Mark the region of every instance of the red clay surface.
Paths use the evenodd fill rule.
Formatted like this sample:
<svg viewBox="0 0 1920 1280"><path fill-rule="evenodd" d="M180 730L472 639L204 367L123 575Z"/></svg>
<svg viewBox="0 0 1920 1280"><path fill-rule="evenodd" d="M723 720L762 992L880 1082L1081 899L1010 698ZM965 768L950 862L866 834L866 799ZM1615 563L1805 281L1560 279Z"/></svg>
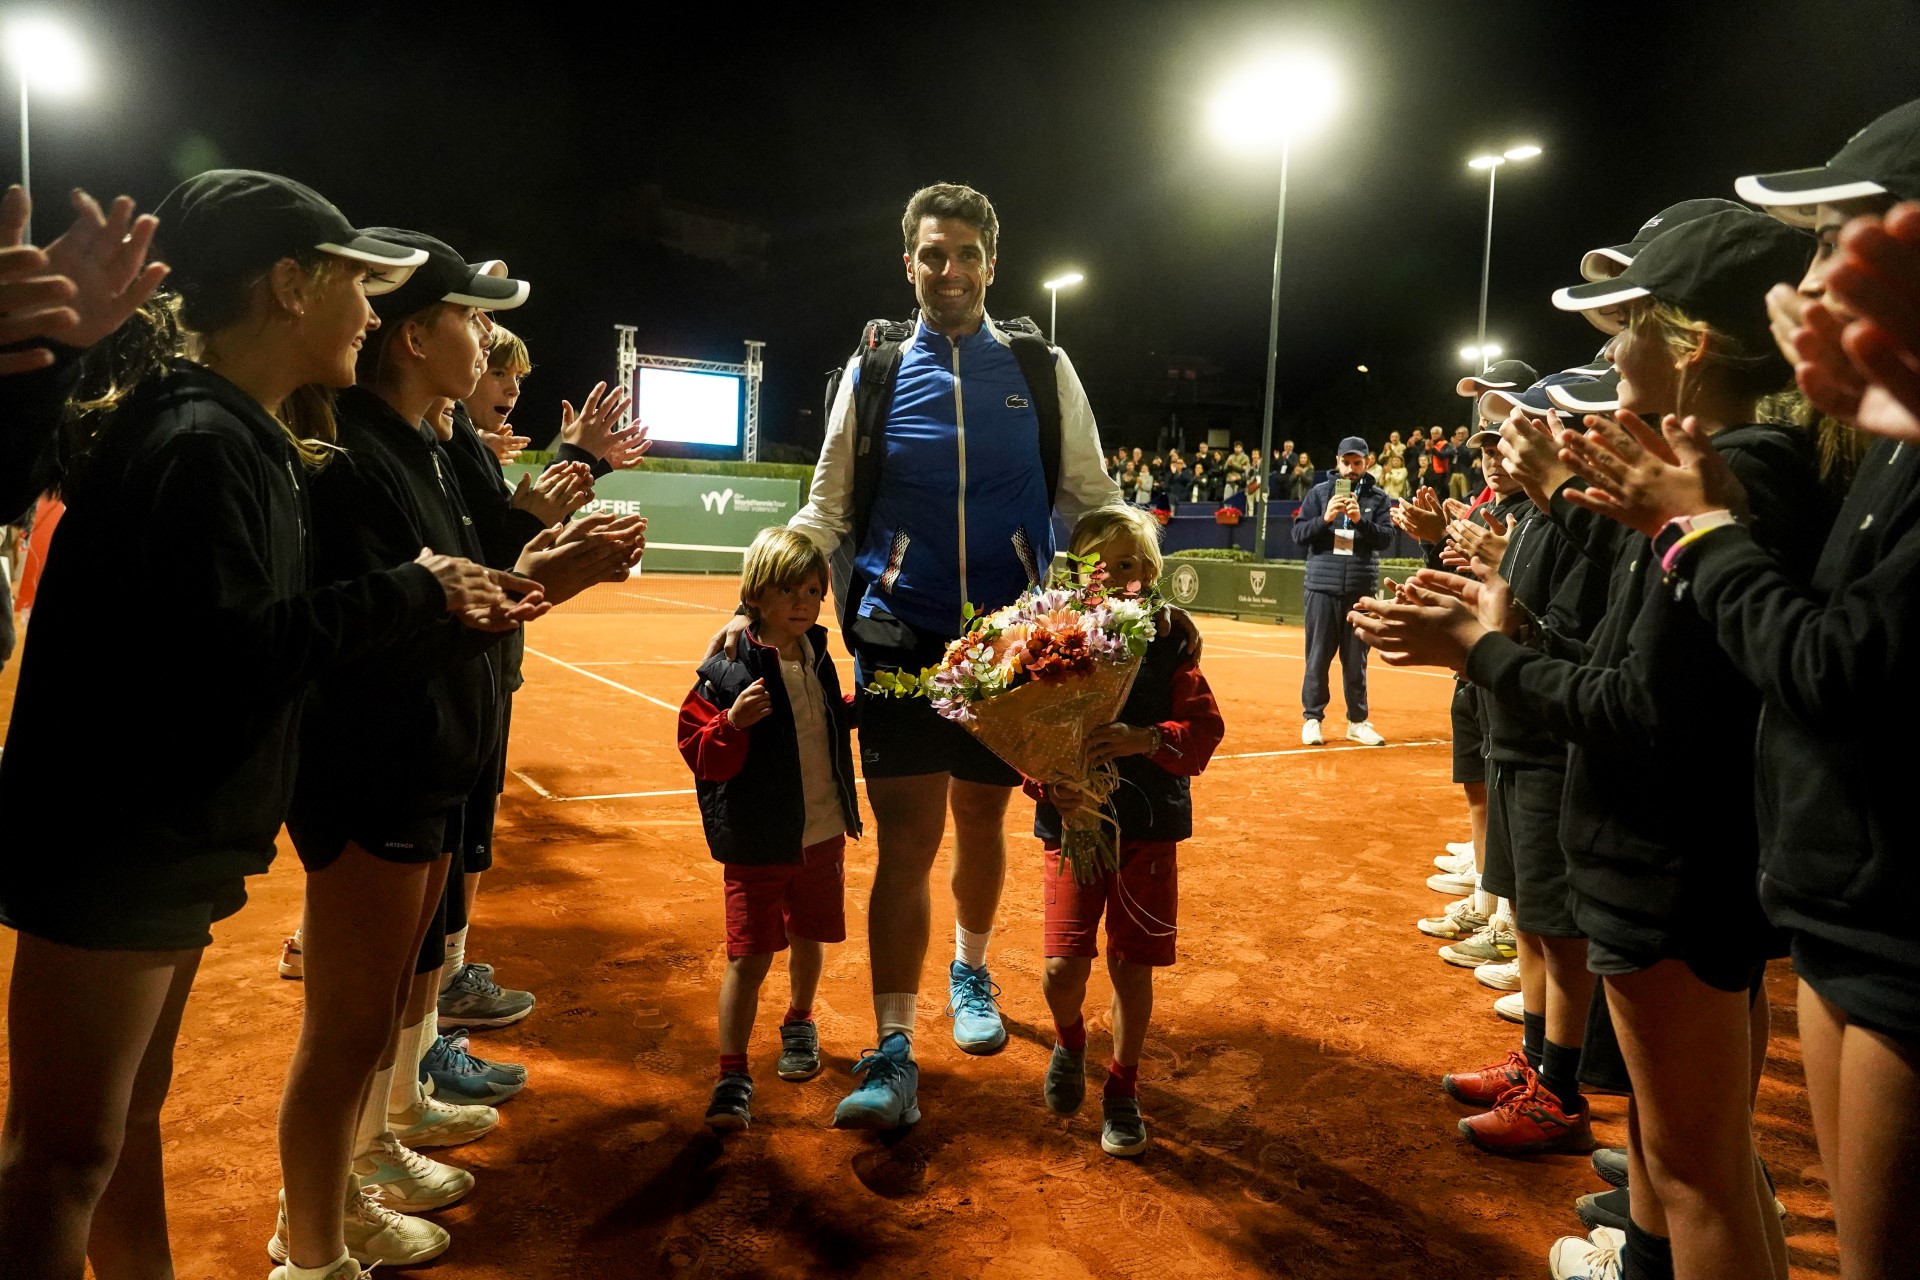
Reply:
<svg viewBox="0 0 1920 1280"><path fill-rule="evenodd" d="M1570 1202L1602 1186L1578 1157L1512 1161L1474 1153L1453 1131L1464 1111L1437 1088L1441 1072L1496 1060L1519 1039L1468 971L1445 966L1412 924L1444 903L1422 883L1443 843L1467 835L1463 801L1450 780L1446 678L1373 668L1374 718L1389 748L1346 747L1301 749L1297 737L1301 639L1298 629L1206 618L1206 667L1229 725L1225 745L1194 791L1198 834L1182 848L1181 963L1162 975L1141 1088L1155 1143L1139 1162L1110 1159L1098 1149L1098 1091L1077 1119L1054 1118L1040 1098L1052 1027L1040 994L1040 860L1024 805L1009 814L1010 876L991 956L1013 1037L1000 1056L970 1059L953 1048L942 1011L952 901L936 886L934 939L919 1013L922 1123L888 1139L827 1128L851 1064L873 1038L864 938L872 840L849 847L849 943L830 949L818 1014L829 1072L797 1087L773 1076L785 967L770 976L752 1051L758 1089L752 1130L719 1142L699 1123L714 1070L714 999L723 963L719 866L708 858L672 727L694 663L731 602L729 581L653 576L572 604L532 628L497 845L469 951L541 1001L524 1024L475 1038L477 1052L529 1064L533 1080L489 1139L451 1154L478 1175L476 1193L440 1216L455 1242L431 1272L502 1280L565 1276L1198 1277L1542 1277L1551 1240L1579 1230ZM265 1275L278 1184L273 1117L297 1023L301 986L275 978L277 946L298 918L302 876L289 851L237 916L218 927L186 1019L167 1127L174 1247L180 1277ZM1788 972L1774 973L1775 1031L1758 1128L1784 1204L1796 1274L1834 1273L1832 1227L1805 1106ZM1089 1000L1090 1061L1105 1061L1107 986L1098 966ZM1594 1107L1602 1140L1624 1142L1624 1102L1601 1098Z"/></svg>

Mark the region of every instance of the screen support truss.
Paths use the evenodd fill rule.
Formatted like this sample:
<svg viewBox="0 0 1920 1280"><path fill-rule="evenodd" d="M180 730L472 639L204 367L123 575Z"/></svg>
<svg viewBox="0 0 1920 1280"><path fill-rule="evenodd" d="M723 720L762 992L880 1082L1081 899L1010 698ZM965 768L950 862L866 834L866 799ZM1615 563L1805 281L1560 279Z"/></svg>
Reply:
<svg viewBox="0 0 1920 1280"><path fill-rule="evenodd" d="M743 378L745 383L745 420L742 441L742 456L745 461L758 461L764 341L745 341L746 359L740 363L711 361L641 354L637 351L635 326L616 325L616 369L620 384L632 395L636 388L635 377L642 366L687 372L724 374ZM623 428L632 424L632 404L622 419Z"/></svg>

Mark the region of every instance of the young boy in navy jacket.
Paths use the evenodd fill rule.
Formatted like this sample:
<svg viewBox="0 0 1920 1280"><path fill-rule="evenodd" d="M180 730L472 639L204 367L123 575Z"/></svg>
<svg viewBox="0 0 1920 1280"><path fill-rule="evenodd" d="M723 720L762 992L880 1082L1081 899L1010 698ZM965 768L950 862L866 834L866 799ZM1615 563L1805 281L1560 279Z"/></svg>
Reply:
<svg viewBox="0 0 1920 1280"><path fill-rule="evenodd" d="M1103 1149L1114 1156L1137 1156L1149 1143L1137 1100L1137 1074L1152 1006L1153 969L1174 964L1177 908L1176 845L1193 834L1188 778L1202 772L1225 733L1217 705L1180 628L1169 628L1148 649L1119 718L1088 736L1090 761L1114 760L1121 780L1106 807L1119 829L1120 868L1084 885L1061 863L1062 815L1084 806L1086 797L1076 789L1025 781L1026 792L1038 801L1033 829L1044 845L1045 955L1043 990L1056 1024L1056 1040L1043 1089L1046 1103L1057 1114L1072 1115L1084 1101L1087 1033L1082 1010L1102 915L1106 916L1107 965L1114 989L1112 1012L1113 1052L1103 1091ZM1091 511L1078 522L1069 545L1073 555L1096 555L1112 583L1129 592L1149 589L1160 574L1159 527L1149 514L1136 508L1110 507Z"/></svg>
<svg viewBox="0 0 1920 1280"><path fill-rule="evenodd" d="M782 1021L778 1076L789 1081L809 1080L821 1071L817 1030L810 1012L823 965L825 944L844 941L844 838L860 833L851 750L852 698L843 696L818 618L829 582L826 557L803 534L772 527L760 533L745 555L740 596L752 622L733 660L722 651L704 662L680 712L679 747L694 773L705 831L713 858L724 864L725 916L729 962L719 997L719 1075L705 1119L716 1132L747 1128L753 1087L746 1056L760 990L776 952L789 948L790 1007Z"/></svg>

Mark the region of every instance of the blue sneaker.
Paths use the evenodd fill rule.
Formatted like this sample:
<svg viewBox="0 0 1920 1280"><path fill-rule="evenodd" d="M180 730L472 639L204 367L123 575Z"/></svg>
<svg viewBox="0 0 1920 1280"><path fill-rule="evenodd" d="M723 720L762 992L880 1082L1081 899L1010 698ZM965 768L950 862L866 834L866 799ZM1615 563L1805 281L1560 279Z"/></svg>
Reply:
<svg viewBox="0 0 1920 1280"><path fill-rule="evenodd" d="M422 1059L420 1074L423 1082L432 1079L434 1097L457 1104L494 1104L511 1097L523 1088L527 1080L526 1067L516 1064L490 1061L476 1057L468 1051L468 1040L465 1035L443 1036L437 1038Z"/></svg>
<svg viewBox="0 0 1920 1280"><path fill-rule="evenodd" d="M950 997L946 1012L954 1019L953 1035L956 1045L966 1053L980 1055L996 1053L1007 1043L1008 1034L995 1002L1000 991L985 967L974 969L956 959L950 969Z"/></svg>
<svg viewBox="0 0 1920 1280"><path fill-rule="evenodd" d="M905 1035L895 1032L884 1038L878 1049L870 1049L852 1069L853 1075L866 1077L858 1088L838 1104L834 1118L834 1128L888 1130L917 1123L921 1114L917 1104L918 1067L911 1056L911 1044Z"/></svg>

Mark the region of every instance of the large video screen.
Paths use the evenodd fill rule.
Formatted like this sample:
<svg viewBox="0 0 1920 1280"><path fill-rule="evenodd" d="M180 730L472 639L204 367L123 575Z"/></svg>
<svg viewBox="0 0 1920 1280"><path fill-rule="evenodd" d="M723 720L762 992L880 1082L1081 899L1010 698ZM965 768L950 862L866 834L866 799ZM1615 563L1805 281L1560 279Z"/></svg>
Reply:
<svg viewBox="0 0 1920 1280"><path fill-rule="evenodd" d="M646 425L653 441L728 448L740 447L743 380L737 376L641 366L638 371L635 412L636 420Z"/></svg>

